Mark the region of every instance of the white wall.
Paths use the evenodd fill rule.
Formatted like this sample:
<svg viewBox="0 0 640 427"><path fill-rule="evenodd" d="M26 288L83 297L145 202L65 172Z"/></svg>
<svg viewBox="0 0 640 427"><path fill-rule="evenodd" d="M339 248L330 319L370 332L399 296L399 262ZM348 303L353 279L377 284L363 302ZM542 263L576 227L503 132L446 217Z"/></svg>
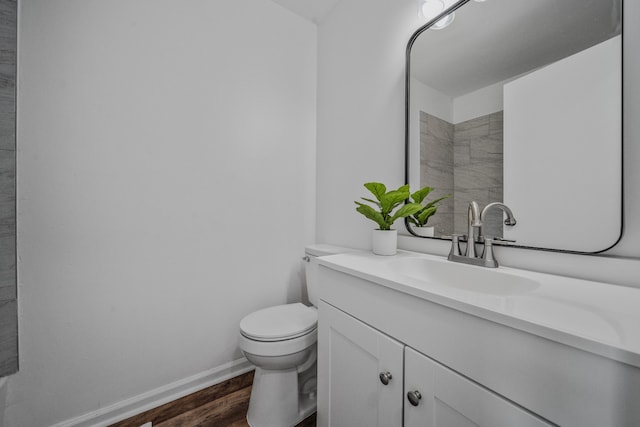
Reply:
<svg viewBox="0 0 640 427"><path fill-rule="evenodd" d="M303 247L314 240L315 205L316 26L267 0L167 1L27 0L20 2L18 170L19 216L20 372L10 379L7 426L48 426L241 358L236 344L239 319L257 308L300 299Z"/></svg>
<svg viewBox="0 0 640 427"><path fill-rule="evenodd" d="M318 241L355 247L370 247L371 231L375 225L355 211L354 201L368 193L363 184L369 181L380 181L396 188L404 183L404 72L405 49L408 38L418 26L417 5L414 0L342 0L318 26L318 186L317 231Z"/></svg>
<svg viewBox="0 0 640 427"><path fill-rule="evenodd" d="M500 111L503 109L503 92L504 82L499 82L453 99L453 119L452 123L457 124L472 119Z"/></svg>
<svg viewBox="0 0 640 427"><path fill-rule="evenodd" d="M344 0L319 27L318 180L318 238L325 242L370 249L370 231L373 223L353 211L353 200L363 194L362 182L374 179L395 184L403 180L403 92L404 54L406 42L413 31L419 27L414 0ZM497 255L502 264L624 284L640 286L640 168L636 167L640 160L640 121L632 119L640 115L640 27L634 19L640 12L640 2L626 2L625 6L624 123L625 157L624 186L626 229L623 241L605 256L585 256L497 247ZM449 242L407 237L400 242L403 247L446 255Z"/></svg>

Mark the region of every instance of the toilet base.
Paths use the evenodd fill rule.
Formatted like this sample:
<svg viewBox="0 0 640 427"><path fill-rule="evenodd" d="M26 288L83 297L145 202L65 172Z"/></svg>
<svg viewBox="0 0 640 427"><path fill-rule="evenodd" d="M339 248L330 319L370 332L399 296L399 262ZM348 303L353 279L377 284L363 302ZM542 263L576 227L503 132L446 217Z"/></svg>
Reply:
<svg viewBox="0 0 640 427"><path fill-rule="evenodd" d="M293 427L316 411L315 362L312 368L300 373L295 369L272 371L257 367L254 378L247 417L247 421L250 427Z"/></svg>

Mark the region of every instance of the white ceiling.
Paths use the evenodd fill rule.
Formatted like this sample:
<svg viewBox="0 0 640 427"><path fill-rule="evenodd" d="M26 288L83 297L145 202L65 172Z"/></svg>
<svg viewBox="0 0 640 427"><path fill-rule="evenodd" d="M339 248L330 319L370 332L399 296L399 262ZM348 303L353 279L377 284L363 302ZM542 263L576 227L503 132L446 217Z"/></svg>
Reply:
<svg viewBox="0 0 640 427"><path fill-rule="evenodd" d="M290 10L296 14L316 23L320 22L333 8L340 0L271 0Z"/></svg>

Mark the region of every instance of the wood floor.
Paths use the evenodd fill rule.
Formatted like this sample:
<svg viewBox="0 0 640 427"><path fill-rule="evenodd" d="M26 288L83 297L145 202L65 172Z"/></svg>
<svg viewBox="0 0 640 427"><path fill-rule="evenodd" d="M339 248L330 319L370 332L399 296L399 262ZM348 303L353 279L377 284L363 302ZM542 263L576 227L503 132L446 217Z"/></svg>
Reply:
<svg viewBox="0 0 640 427"><path fill-rule="evenodd" d="M197 392L112 425L108 427L139 427L145 423L152 422L153 427L248 427L246 417L253 378L253 371ZM316 427L316 421L315 414L300 423L297 427Z"/></svg>

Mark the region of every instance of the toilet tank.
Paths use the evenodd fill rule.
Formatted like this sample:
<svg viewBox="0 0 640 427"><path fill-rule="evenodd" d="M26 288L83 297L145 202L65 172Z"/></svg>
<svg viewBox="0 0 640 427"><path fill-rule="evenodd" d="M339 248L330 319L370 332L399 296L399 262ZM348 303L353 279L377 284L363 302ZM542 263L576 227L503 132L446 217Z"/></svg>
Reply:
<svg viewBox="0 0 640 427"><path fill-rule="evenodd" d="M314 244L306 247L305 250L306 257L305 258L305 267L306 285L308 297L309 300L312 305L317 307L318 302L317 287L317 276L318 266L317 257L342 253L353 251L353 249L337 246L325 244Z"/></svg>

